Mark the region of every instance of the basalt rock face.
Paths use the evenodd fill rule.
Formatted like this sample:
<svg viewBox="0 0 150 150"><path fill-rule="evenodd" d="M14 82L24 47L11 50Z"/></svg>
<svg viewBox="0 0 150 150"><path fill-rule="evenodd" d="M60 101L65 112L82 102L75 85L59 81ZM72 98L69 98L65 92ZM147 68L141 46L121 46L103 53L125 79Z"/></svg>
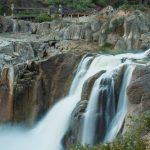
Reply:
<svg viewBox="0 0 150 150"><path fill-rule="evenodd" d="M66 40L74 42L77 41L92 42L97 44L96 50L99 50L99 47L103 48L103 46L108 45L108 49L127 50L135 50L140 49L144 50L149 48L150 42L149 44L150 33L149 35L150 30L149 25L150 27L150 17L148 13L137 10L132 12L125 12L121 10L114 11L112 7L107 7L109 8L98 13L92 16L94 17L89 16L83 21L81 16L81 18L73 18L69 20L65 20L68 18L64 18L60 21L55 20L50 22L35 23L27 21L19 20L10 20L3 17L0 18L0 32L24 33L35 35L40 35L45 36L49 35L51 38L49 39L56 41L59 47L67 48L62 46L65 44L66 46ZM76 47L78 50L80 43ZM68 47L70 47L68 43Z"/></svg>
<svg viewBox="0 0 150 150"><path fill-rule="evenodd" d="M65 136L63 141L67 149L69 149L70 146L73 145L80 143L82 140L82 132L84 117L85 112L87 107L91 92L92 89L95 81L104 73L105 73L105 70L103 70L88 79L85 83L83 87L81 98L81 100L76 106L73 112L72 111L71 120L70 126L66 135ZM121 85L122 79L123 78L124 66L123 66L115 72L113 77L115 82L115 94L116 100L118 99ZM100 102L100 99L99 100Z"/></svg>
<svg viewBox="0 0 150 150"><path fill-rule="evenodd" d="M150 78L150 65L146 65L148 66L137 66L134 71L133 74L131 82L128 88L127 94L128 94L129 101L130 103L129 108L133 106L132 105L136 106L140 108L141 109L138 109L139 112L146 111L150 109L150 101L149 103L150 96L149 92L150 84L149 82ZM131 111L137 113L136 107L135 108L134 106L135 110L133 110Z"/></svg>
<svg viewBox="0 0 150 150"><path fill-rule="evenodd" d="M0 86L0 121L4 123L8 121L11 121L13 118L13 103L14 89L13 85L14 79L14 72L13 67L9 67L11 68L4 68L1 75Z"/></svg>
<svg viewBox="0 0 150 150"><path fill-rule="evenodd" d="M5 69L2 74L0 85L0 123L6 122L17 123L22 123L26 125L32 125L46 113L49 108L61 98L67 95L68 90L74 75L74 70L78 62L81 58L81 55L69 54L61 54L63 55L58 55L51 57L45 61L35 62L31 62L28 64L19 64L13 67L9 67Z"/></svg>
<svg viewBox="0 0 150 150"><path fill-rule="evenodd" d="M25 62L28 60L35 60L43 58L50 56L56 55L61 53L59 49L57 49L52 45L54 44L55 46L55 42L50 40L49 37L43 38L38 37L33 35L29 35L21 34L21 33L17 35L17 37L13 34L9 34L9 38L7 34L2 36L1 35L0 44L0 70L6 64L11 64L16 65L16 64Z"/></svg>
<svg viewBox="0 0 150 150"><path fill-rule="evenodd" d="M101 47L102 46L106 43L108 43L112 45L116 49L122 50L147 49L149 45L148 38L149 38L149 34L146 33L149 32L150 28L149 27L149 19L150 21L149 15L145 13L140 11L136 11L128 13L118 11L113 14L111 15L113 16L108 16L107 19L109 21L104 21L104 22L100 31L99 43Z"/></svg>
<svg viewBox="0 0 150 150"><path fill-rule="evenodd" d="M146 111L149 111L150 109L150 96L149 92L150 86L149 79L150 81L150 65L149 64L142 66L143 65L138 66L134 69L132 77L129 85L127 89L128 101L128 111L127 116L136 116ZM132 120L130 118L126 117L125 122L124 128L124 132L128 130L128 125L132 124Z"/></svg>
<svg viewBox="0 0 150 150"><path fill-rule="evenodd" d="M136 49L140 49L144 48L144 46L140 44L142 43L144 44L145 39L146 41L145 37L141 36L144 33L150 32L148 31L150 30L149 25L150 25L148 15L143 13L140 11L135 11L134 13L129 16L125 18L124 25L124 34L123 39L126 46L125 49L129 50ZM148 48L148 43L146 43L145 44L145 48ZM146 45L147 44L147 47Z"/></svg>

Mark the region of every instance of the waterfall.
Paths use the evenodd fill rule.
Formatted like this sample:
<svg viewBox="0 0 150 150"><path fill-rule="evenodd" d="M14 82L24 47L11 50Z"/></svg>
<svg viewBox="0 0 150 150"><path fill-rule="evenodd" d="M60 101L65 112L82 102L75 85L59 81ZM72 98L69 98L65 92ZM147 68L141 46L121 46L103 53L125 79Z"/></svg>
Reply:
<svg viewBox="0 0 150 150"><path fill-rule="evenodd" d="M115 104L114 87L113 72L109 72L109 71L100 76L95 82L92 90L91 95L89 99L89 103L87 108L86 111L84 124L83 129L83 135L82 140L83 138L82 144L94 145L98 140L103 138L104 133L107 129L107 126L113 117L115 113ZM97 123L99 127L101 132L98 135L97 127ZM111 106L111 110L110 108Z"/></svg>
<svg viewBox="0 0 150 150"><path fill-rule="evenodd" d="M82 139L81 141L82 145L92 145L96 144L100 142L108 141L112 141L116 136L120 130L127 112L127 106L128 98L127 100L126 90L131 78L133 69L135 64L132 63L132 59L141 59L145 57L145 54L119 54L121 55L112 56L108 56L103 57L103 61L105 57L110 60L109 61L108 65L99 67L99 68L103 67L102 68L107 71L99 77L95 82L90 96L88 105L86 111L84 115L84 119L82 135ZM122 63L124 58L125 60L124 66L125 64L127 65L127 69L124 73L124 75L120 92L119 99L115 98L114 85L113 74L115 73L115 69L120 67L121 63ZM117 104L117 109L116 107Z"/></svg>
<svg viewBox="0 0 150 150"><path fill-rule="evenodd" d="M132 58L140 59L146 56L142 54L122 54L117 56L109 55L85 56L81 61L77 69L77 71L71 86L68 96L62 99L51 108L47 114L34 128L30 130L26 130L22 128L16 127L4 126L0 126L0 149L5 150L54 150L63 150L62 140L69 126L71 114L75 107L77 103L81 100L81 96L84 83L91 77L103 70L107 71L99 77L95 82L90 95L89 102L86 110L83 129L83 135L81 143L84 144L88 144L92 145L95 141L95 135L97 126L97 121L99 118L100 122L98 125L104 129L104 133L96 138L97 141L101 139L102 140L109 141L113 139L118 133L122 125L125 116L127 111L127 105L126 88L129 83L132 73L133 68L129 64L124 74L117 108L115 107L116 103L116 99L114 92L114 76L116 69L118 69L122 63L122 58L130 59L130 61L125 61L131 63ZM101 134L102 130L98 130ZM112 109L109 108L112 107Z"/></svg>
<svg viewBox="0 0 150 150"><path fill-rule="evenodd" d="M35 128L30 131L18 130L18 128L11 128L7 127L3 130L3 126L0 130L1 131L3 131L0 135L0 148L4 150L25 150L29 149L44 150L48 150L50 149L55 150L59 150L63 149L63 147L61 143L61 141L68 128L70 119L71 113L80 99L81 95L82 88L84 83L90 76L90 72L86 73L88 68L87 64L89 65L90 62L92 58L91 55L89 58L88 56L83 59L79 65L77 73L74 79L79 83L77 85L75 81L74 80L71 87L73 87L70 89L75 89L74 92L69 92L70 94L65 98L61 100L52 108L46 116ZM12 143L9 145L5 143L7 143ZM39 143L41 144L36 144Z"/></svg>
<svg viewBox="0 0 150 150"><path fill-rule="evenodd" d="M132 76L132 72L133 72L135 66L134 66L130 65L132 66L127 66L127 68L126 68L122 82L122 84L120 92L119 99L118 103L117 110L116 114L109 126L109 130L108 128L107 133L105 139L106 142L112 141L116 136L121 128L122 125L126 114L127 112L127 106L128 102L127 93L126 95L127 91L126 90Z"/></svg>

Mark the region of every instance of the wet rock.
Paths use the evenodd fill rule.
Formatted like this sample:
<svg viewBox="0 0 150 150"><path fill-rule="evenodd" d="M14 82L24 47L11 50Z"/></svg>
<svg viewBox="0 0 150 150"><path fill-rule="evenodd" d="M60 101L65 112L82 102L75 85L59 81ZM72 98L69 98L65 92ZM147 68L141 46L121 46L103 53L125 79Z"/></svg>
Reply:
<svg viewBox="0 0 150 150"><path fill-rule="evenodd" d="M93 87L95 80L100 77L103 73L105 73L104 69L103 71L101 71L88 79L83 86L81 98L81 100L89 100L89 97L91 93L91 91Z"/></svg>
<svg viewBox="0 0 150 150"><path fill-rule="evenodd" d="M71 145L76 145L76 144L81 142L82 135L83 119L84 119L83 117L83 113L85 112L88 102L87 100L83 100L79 102L76 106L76 107L72 113L72 118L70 122L70 127L63 139L63 142L67 150L68 149L69 149Z"/></svg>

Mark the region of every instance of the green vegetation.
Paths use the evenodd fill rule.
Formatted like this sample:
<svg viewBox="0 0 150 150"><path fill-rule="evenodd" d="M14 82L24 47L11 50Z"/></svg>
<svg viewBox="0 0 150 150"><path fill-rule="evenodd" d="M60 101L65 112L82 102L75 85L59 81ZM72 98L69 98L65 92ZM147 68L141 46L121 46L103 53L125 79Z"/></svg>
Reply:
<svg viewBox="0 0 150 150"><path fill-rule="evenodd" d="M40 14L35 17L35 21L38 22L51 21L53 19L51 17L46 14L42 13L44 14Z"/></svg>
<svg viewBox="0 0 150 150"><path fill-rule="evenodd" d="M121 18L113 20L111 23L111 26L107 26L107 29L106 27L105 31L107 34L114 32L120 35L121 36L123 36L124 32L123 24L124 22L124 17L121 17Z"/></svg>
<svg viewBox="0 0 150 150"><path fill-rule="evenodd" d="M128 7L128 4L131 8L132 6L136 8L140 7L138 8L144 7L144 5L148 5L148 2L145 0L145 2L140 1L142 0L137 1L139 0L134 1L124 0L44 0L44 4L45 3L52 5L57 5L62 4L73 9L80 11L86 11L96 6L105 7L109 5L113 6L113 7L117 8L124 5L124 7Z"/></svg>
<svg viewBox="0 0 150 150"><path fill-rule="evenodd" d="M137 117L130 117L131 121L132 121L132 125L129 125L129 130L122 136L116 137L118 138L111 143L102 144L92 147L86 146L84 147L79 145L75 146L69 150L146 150L147 145L146 142L141 137L150 131L150 111L148 111Z"/></svg>
<svg viewBox="0 0 150 150"><path fill-rule="evenodd" d="M125 4L121 6L120 9L123 10L139 10L144 11L145 10L145 6L142 4L135 4L133 5Z"/></svg>
<svg viewBox="0 0 150 150"><path fill-rule="evenodd" d="M112 50L113 48L114 50L114 45L111 44L106 42L106 43L103 44L103 46L101 46L99 50L103 52L108 52Z"/></svg>
<svg viewBox="0 0 150 150"><path fill-rule="evenodd" d="M123 52L123 50L118 49L114 49L114 45L110 43L107 43L107 42L103 44L99 49L99 51L106 54L110 54L114 55L122 53L126 53L125 51Z"/></svg>

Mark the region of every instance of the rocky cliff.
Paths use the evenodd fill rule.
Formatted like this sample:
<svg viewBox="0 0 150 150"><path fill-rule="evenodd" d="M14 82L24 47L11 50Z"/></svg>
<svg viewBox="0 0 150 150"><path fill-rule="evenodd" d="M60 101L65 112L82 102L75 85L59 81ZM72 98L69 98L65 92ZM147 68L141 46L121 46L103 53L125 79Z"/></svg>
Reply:
<svg viewBox="0 0 150 150"><path fill-rule="evenodd" d="M150 18L149 13L140 11L139 10L128 12L130 11L115 10L111 7L107 7L102 11L96 14L91 16L71 19L65 18L61 20L49 22L39 23L35 23L23 21L12 20L1 18L0 21L0 31L2 32L25 33L45 35L49 35L51 38L51 40L57 40L56 45L58 48L67 50L72 48L78 50L83 50L87 48L86 43L91 43L95 50L104 50L104 48L110 49L123 50L145 50L149 48L149 34L150 30L149 26ZM80 46L84 44L77 44L76 45L76 41L80 41L84 42L85 48ZM93 48L90 46L89 50ZM67 40L68 44L65 44ZM70 45L70 41L72 42Z"/></svg>
<svg viewBox="0 0 150 150"><path fill-rule="evenodd" d="M22 123L28 125L32 125L46 113L50 106L52 106L58 100L66 95L69 87L71 83L77 63L80 59L82 55L68 54L62 54L51 57L46 60L35 62L33 61L27 64L24 63L9 67L3 68L0 83L0 122Z"/></svg>

